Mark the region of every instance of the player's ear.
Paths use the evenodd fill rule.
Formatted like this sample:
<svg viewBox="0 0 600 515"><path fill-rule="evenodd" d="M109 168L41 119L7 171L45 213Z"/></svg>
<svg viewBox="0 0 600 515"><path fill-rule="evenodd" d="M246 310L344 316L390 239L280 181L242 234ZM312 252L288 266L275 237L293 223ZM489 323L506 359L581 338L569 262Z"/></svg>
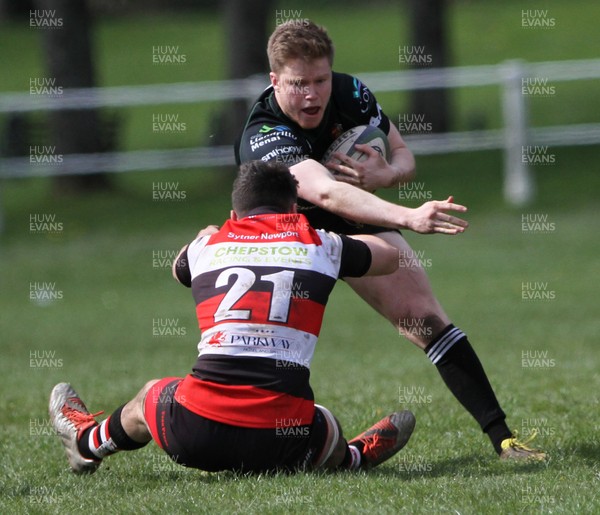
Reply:
<svg viewBox="0 0 600 515"><path fill-rule="evenodd" d="M230 216L231 220L236 221L238 220L238 216L236 212L233 210L230 211Z"/></svg>
<svg viewBox="0 0 600 515"><path fill-rule="evenodd" d="M274 72L270 72L269 76L270 78L271 85L276 89L278 89L279 85L279 80L277 74Z"/></svg>

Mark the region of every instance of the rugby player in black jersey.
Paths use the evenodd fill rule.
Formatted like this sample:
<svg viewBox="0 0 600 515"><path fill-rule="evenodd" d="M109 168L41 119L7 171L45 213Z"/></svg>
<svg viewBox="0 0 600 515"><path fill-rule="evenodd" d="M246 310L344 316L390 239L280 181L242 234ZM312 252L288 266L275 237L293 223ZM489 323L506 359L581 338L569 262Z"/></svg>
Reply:
<svg viewBox="0 0 600 515"><path fill-rule="evenodd" d="M65 448L72 471L94 473L105 457L121 450L137 450L153 439L178 464L208 471L229 470L246 472L291 471L321 469L369 469L394 456L409 440L416 422L410 410L393 413L347 443L337 420L327 408L316 404L309 382L311 365L327 300L338 277L387 274L399 267L395 248L372 235L343 236L312 228L302 214L296 214L297 182L284 164L256 161L242 165L232 193L233 215L220 229L212 225L202 230L194 241L184 247L174 262L173 272L176 280L191 288L202 333L196 364L185 378L169 377L148 382L132 400L99 423L70 385L62 382L51 391L49 409L51 420Z"/></svg>
<svg viewBox="0 0 600 515"><path fill-rule="evenodd" d="M372 233L397 248L400 260L415 255L398 229L406 229L421 233L460 234L468 226L467 222L450 212L463 213L467 208L453 202L452 195L443 201L429 201L414 210L385 201L370 193L381 188L394 187L413 178L415 174L415 161L396 127L389 120L368 88L355 77L332 71L334 48L326 30L307 20L292 20L276 27L270 38L267 50L270 66L270 85L253 106L235 148L237 162L261 159L286 163L299 182L299 209L315 227L346 234ZM425 272L416 259L412 259L409 266L402 266L389 276L348 278L347 283L366 301L413 343L423 350L438 370L448 388L473 417L488 436L496 452L504 459L545 459L545 454L518 441L507 426L505 417L478 357L464 333L453 325L434 295ZM338 153L339 164L321 162L324 152L339 135L350 128L366 124L377 126L387 134L391 150L391 158L389 163L375 150L366 145L356 147L368 155L368 160L360 162Z"/></svg>

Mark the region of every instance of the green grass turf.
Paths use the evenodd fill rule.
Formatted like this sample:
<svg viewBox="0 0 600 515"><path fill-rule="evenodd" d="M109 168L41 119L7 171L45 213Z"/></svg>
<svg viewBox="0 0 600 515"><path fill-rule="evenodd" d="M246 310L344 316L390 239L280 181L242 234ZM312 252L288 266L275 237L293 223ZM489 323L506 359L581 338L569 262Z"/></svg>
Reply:
<svg viewBox="0 0 600 515"><path fill-rule="evenodd" d="M600 267L597 231L599 182L598 147L555 149L556 165L534 168L539 194L533 206L508 208L501 197L502 155L495 152L418 158L419 180L434 199L451 194L469 207L470 230L458 237L406 235L425 263L437 295L455 323L468 333L482 360L513 428L525 434L534 425L541 430L536 442L552 456L547 464L519 465L499 462L475 423L451 397L431 363L340 283L333 292L313 366L312 382L318 401L335 411L349 438L391 410L410 408L417 415L417 429L406 450L370 474L302 474L294 476L242 477L232 474L206 474L172 465L153 443L139 452L111 456L92 478L70 475L61 447L48 425L47 396L56 381L72 381L92 410L111 411L131 397L149 378L186 373L194 360L198 334L191 297L153 257L175 251L205 225L222 221L228 214L231 173L225 170L147 172L117 176L115 193L75 198L52 198L47 180L3 181L0 188L5 230L0 237L0 513L310 513L598 513L600 472L597 411L599 406L597 283ZM598 46L597 22L600 4L586 0L565 3L554 0L533 5L511 2L455 2L452 7L453 63L460 65L495 63L514 56L533 61L595 57ZM213 14L102 20L96 37L100 84L104 85L222 79L222 32ZM391 6L340 11L313 1L301 13L328 26L337 46L336 69L354 72L398 69L398 45L407 44L406 27ZM126 109L123 149L192 146L209 134L208 118L216 106L161 107ZM30 77L44 76L37 31L9 24L0 31L3 65L12 72L0 75L1 91L26 90ZM559 84L555 99L533 99L531 113L535 124L593 122L600 107L592 83ZM499 125L499 101L495 87L456 92L456 128L466 128L474 117L491 127ZM547 8L558 24L553 31L529 31L519 28L521 9ZM178 45L189 58L188 66L164 67L151 65L152 45ZM152 113L179 113L189 130L174 137L150 132ZM51 282L62 298L45 305L29 300L31 283ZM174 181L186 198L179 202L152 201L153 184ZM546 215L554 229L545 235L522 232L522 215ZM30 215L52 215L63 228L55 233L31 233ZM523 283L545 283L552 300L523 301ZM176 320L180 336L153 336L155 319ZM387 94L379 99L390 114L405 109L405 98ZM376 27L382 38L356 38L366 27ZM537 366L523 366L523 356L546 356ZM399 191L386 191L382 196L398 202ZM53 356L51 361L35 365L39 355ZM281 9L299 9L283 1Z"/></svg>
<svg viewBox="0 0 600 515"><path fill-rule="evenodd" d="M369 474L302 474L294 476L244 477L232 474L207 474L174 466L153 443L139 452L111 456L93 477L76 477L69 473L61 446L48 425L47 398L52 385L65 379L75 385L91 409L110 412L131 397L150 378L187 373L194 360L198 333L190 292L173 282L167 269L152 260L155 252L172 252L193 237L198 228L227 217L229 181L226 171L143 173L118 177L118 194L56 200L49 196L44 180L6 181L2 188L7 230L0 241L2 356L0 363L0 447L0 513L74 513L83 508L94 513L374 513L594 513L598 508L599 452L597 412L599 404L597 286L600 244L591 225L600 213L594 193L599 187L594 147L558 150L555 167L539 172L540 196L534 205L519 209L503 206L498 191L499 154L489 153L419 159L420 177L436 197L451 191L470 208L468 233L455 237L406 235L422 259L440 300L453 320L468 333L485 366L512 428L526 434L534 426L541 430L536 442L552 456L548 464L501 464L477 426L449 394L431 363L341 283L334 290L313 365L312 382L318 401L334 411L349 438L390 411L409 407L417 416L417 430L405 451ZM177 180L187 197L179 202L152 201L152 183L161 180ZM52 282L62 298L42 306L29 300L31 282ZM545 214L555 229L544 235L522 231L521 216L529 213ZM30 232L30 214L53 214L63 229L56 234ZM530 301L522 300L522 283L543 282L554 299ZM179 335L164 337L152 335L155 319L176 319ZM524 355L543 357L546 361L523 365ZM35 364L42 354L56 360ZM566 180L573 167L580 171Z"/></svg>

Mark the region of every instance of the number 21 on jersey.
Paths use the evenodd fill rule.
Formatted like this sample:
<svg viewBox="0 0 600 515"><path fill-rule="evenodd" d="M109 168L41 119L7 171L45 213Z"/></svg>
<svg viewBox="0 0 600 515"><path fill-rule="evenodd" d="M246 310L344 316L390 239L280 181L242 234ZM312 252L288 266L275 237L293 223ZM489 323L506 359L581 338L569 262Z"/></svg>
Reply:
<svg viewBox="0 0 600 515"><path fill-rule="evenodd" d="M214 315L215 323L227 320L250 320L252 315L252 309L232 309L234 305L248 293L257 280L256 273L246 268L235 267L224 270L216 279L215 287L220 288L228 285L231 276L236 276L234 283L222 299ZM292 297L291 292L295 272L288 270L260 276L259 280L271 283L273 286L268 314L268 321L283 323L287 322Z"/></svg>

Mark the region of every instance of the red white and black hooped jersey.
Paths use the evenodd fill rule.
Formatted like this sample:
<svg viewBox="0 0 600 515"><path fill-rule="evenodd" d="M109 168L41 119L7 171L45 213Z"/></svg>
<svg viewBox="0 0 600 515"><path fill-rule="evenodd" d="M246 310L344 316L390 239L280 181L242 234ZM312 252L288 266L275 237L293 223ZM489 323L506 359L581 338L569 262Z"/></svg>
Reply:
<svg viewBox="0 0 600 515"><path fill-rule="evenodd" d="M291 166L307 159L313 159L320 162L329 146L344 132L359 125L370 125L380 128L385 134L389 134L390 120L383 112L374 95L359 79L347 74L332 72L332 92L321 123L314 129L304 129L284 114L275 97L273 87L269 86L261 95L251 109L244 128L234 147L237 164L254 160L270 161L275 160ZM307 216L312 226L344 234L372 233L384 231L389 229L350 222L299 198L298 203L300 211Z"/></svg>
<svg viewBox="0 0 600 515"><path fill-rule="evenodd" d="M228 220L216 234L195 240L179 258L176 267L178 277L183 284L191 286L202 336L198 346L199 356L192 373L186 377L177 390L176 400L186 408L209 419L236 426L259 428L287 427L311 424L314 412L314 397L309 383L310 365L321 326L326 303L338 277L364 275L371 265L370 249L363 242L312 228L303 215L266 213L262 214L249 216L237 221Z"/></svg>

